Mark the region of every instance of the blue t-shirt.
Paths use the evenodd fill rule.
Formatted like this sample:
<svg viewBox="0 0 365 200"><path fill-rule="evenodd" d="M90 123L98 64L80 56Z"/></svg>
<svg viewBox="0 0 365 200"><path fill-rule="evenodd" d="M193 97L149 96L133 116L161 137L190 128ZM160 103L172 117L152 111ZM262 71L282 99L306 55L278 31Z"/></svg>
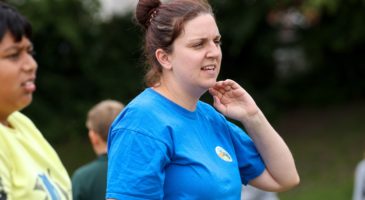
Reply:
<svg viewBox="0 0 365 200"><path fill-rule="evenodd" d="M108 153L107 198L130 200L144 199L189 200L199 199L204 200L236 200L240 199L241 185L258 176L264 171L265 167L263 162L252 141L243 130L228 121L210 105L199 101L195 111L191 112L185 109L164 97L149 87L129 103L123 111L115 120L111 127L108 140Z"/></svg>

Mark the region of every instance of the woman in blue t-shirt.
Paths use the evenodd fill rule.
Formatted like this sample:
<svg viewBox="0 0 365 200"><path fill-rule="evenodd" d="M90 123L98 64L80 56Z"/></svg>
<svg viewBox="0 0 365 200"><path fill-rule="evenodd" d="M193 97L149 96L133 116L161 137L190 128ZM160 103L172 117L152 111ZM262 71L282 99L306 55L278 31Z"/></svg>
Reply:
<svg viewBox="0 0 365 200"><path fill-rule="evenodd" d="M106 198L111 199L169 199L173 200L188 199L209 199L240 200L242 184L249 184L264 190L275 191L284 191L298 184L299 178L291 153L284 141L272 127L249 94L242 87L232 80L217 81L222 57L220 45L221 37L210 5L204 0L173 0L163 4L158 0L140 0L136 9L136 20L145 30L144 51L149 68L145 77L147 88L127 105L123 112L116 118L110 130L108 141L108 153L109 157ZM208 89L213 98L215 108L199 100ZM225 118L226 117L241 122L248 134Z"/></svg>

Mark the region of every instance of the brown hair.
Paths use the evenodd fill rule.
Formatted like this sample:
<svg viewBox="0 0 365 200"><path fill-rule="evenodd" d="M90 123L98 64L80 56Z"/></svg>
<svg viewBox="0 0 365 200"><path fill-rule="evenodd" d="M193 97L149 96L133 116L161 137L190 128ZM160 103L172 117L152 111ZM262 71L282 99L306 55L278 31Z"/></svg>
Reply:
<svg viewBox="0 0 365 200"><path fill-rule="evenodd" d="M104 141L108 141L107 140L109 129L111 124L115 118L120 112L124 107L125 106L121 103L117 101L113 100L104 100L102 101L91 108L88 113L86 123L86 127L91 130L95 131Z"/></svg>
<svg viewBox="0 0 365 200"><path fill-rule="evenodd" d="M165 52L169 53L173 52L172 45L175 39L180 35L183 30L185 23L190 20L203 13L207 13L214 16L211 7L207 1L208 0L172 0L166 3L161 3L160 0L139 0L136 10L135 17L140 26L142 26L145 32L144 43L144 54L148 68L145 77L145 84L150 87L155 85L159 82L162 71L162 67L155 57L155 53L158 48L162 48Z"/></svg>

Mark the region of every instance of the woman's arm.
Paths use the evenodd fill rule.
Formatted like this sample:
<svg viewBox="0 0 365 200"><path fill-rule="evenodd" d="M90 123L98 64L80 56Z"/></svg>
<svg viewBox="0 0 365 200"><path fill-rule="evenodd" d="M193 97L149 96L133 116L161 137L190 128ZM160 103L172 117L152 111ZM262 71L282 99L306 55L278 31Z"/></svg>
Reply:
<svg viewBox="0 0 365 200"><path fill-rule="evenodd" d="M216 85L209 90L214 99L214 105L217 110L227 117L240 121L243 125L255 144L266 165L266 170L259 176L251 181L250 184L263 190L276 191L284 191L296 186L299 182L299 176L297 172L293 157L287 145L267 120L252 98L242 87L232 80L218 81Z"/></svg>

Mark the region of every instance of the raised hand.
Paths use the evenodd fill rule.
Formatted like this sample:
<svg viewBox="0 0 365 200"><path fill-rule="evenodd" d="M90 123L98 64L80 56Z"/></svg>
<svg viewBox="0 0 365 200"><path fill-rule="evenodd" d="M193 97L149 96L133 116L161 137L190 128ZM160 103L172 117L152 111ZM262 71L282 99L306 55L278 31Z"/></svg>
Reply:
<svg viewBox="0 0 365 200"><path fill-rule="evenodd" d="M230 118L240 121L245 121L250 117L256 115L259 111L259 109L254 101L250 95L238 84L232 80L228 79L223 81L218 81L213 87L209 89L209 93L213 96L214 102L214 107L220 112L224 115Z"/></svg>

